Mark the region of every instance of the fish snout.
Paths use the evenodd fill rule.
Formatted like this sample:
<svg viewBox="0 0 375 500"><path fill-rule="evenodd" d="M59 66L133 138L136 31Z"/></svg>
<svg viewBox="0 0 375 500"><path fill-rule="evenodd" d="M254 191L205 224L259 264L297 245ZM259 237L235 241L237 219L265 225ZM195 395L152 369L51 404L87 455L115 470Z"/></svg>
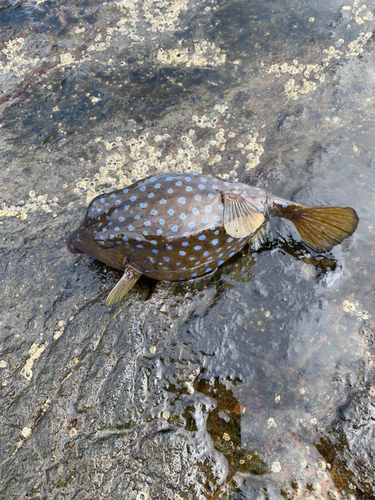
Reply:
<svg viewBox="0 0 375 500"><path fill-rule="evenodd" d="M66 242L66 246L69 251L70 252L74 254L83 254L83 252L75 246L75 245L70 238Z"/></svg>

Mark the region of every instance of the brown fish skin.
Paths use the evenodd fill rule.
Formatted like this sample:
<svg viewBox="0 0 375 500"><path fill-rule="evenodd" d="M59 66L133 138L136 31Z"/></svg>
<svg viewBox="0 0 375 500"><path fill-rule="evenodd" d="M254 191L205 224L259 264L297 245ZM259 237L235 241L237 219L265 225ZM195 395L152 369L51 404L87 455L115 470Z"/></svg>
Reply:
<svg viewBox="0 0 375 500"><path fill-rule="evenodd" d="M259 188L240 183L231 183L203 174L164 173L143 179L126 188L98 196L90 203L83 223L70 237L66 245L71 253L84 253L126 273L108 298L107 305L119 299L136 281L141 274L159 280L185 280L210 273L239 251L252 239L262 239L264 235L264 225L270 217L281 217L291 220L296 226L306 244L317 251L327 251L354 232L359 219L353 209L337 207L306 207L271 195Z"/></svg>
<svg viewBox="0 0 375 500"><path fill-rule="evenodd" d="M232 187L242 192L250 187L238 183L233 184L206 176L198 176L182 174L161 174L157 176L142 180L123 190L118 190L106 195L99 196L90 203L83 225L71 235L69 242L70 246L122 271L128 263L148 277L160 280L179 280L188 279L211 272L240 250L251 239L251 234L243 238L234 238L225 231L223 224L223 215L224 207L221 191ZM252 202L257 203L260 210L264 211L264 202L260 201L266 193L258 189L250 188L253 192Z"/></svg>

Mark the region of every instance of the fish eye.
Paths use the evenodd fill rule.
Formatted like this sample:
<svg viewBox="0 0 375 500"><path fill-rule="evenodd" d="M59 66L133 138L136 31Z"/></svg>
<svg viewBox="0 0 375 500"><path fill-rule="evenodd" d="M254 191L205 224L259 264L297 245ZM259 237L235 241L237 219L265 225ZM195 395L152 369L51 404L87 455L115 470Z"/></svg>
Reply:
<svg viewBox="0 0 375 500"><path fill-rule="evenodd" d="M101 248L106 249L111 248L115 246L115 242L114 241L102 240L95 240L96 242L100 247Z"/></svg>

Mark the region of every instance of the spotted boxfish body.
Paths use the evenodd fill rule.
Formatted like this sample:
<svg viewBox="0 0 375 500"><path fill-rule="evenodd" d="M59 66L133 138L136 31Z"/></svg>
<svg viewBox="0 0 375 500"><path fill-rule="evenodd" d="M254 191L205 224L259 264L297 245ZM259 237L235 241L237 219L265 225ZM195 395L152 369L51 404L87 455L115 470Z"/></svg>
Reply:
<svg viewBox="0 0 375 500"><path fill-rule="evenodd" d="M279 216L292 220L309 246L319 250L321 236L317 236L317 245L309 230L308 238L304 238L296 219L303 217L308 210L327 209L318 215L318 224L326 229L324 217L331 221L329 229L332 233L323 250L327 250L354 231L358 220L354 210L337 207L319 207L312 209L270 195L261 189L240 183L231 183L206 175L174 173L164 173L141 180L123 189L96 197L90 204L83 225L72 234L67 243L68 249L73 253L86 253L120 270L125 270L123 278L111 293L107 304L116 301L134 284L141 274L159 280L186 280L210 273L243 248L246 243L252 238L261 240L264 236L264 223L272 216ZM335 234L335 221L339 217L341 234Z"/></svg>

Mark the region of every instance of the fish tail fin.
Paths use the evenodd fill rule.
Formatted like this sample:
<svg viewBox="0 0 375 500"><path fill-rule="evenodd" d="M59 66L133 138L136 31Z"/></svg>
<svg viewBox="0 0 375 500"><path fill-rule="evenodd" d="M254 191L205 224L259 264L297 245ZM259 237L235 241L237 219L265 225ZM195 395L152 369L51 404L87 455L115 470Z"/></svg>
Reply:
<svg viewBox="0 0 375 500"><path fill-rule="evenodd" d="M332 247L340 243L346 238L353 234L357 227L359 219L355 210L349 207L329 207L325 206L317 207L309 207L298 205L289 205L279 210L278 216L291 220L294 224L305 244L318 252L326 252L331 251Z"/></svg>

